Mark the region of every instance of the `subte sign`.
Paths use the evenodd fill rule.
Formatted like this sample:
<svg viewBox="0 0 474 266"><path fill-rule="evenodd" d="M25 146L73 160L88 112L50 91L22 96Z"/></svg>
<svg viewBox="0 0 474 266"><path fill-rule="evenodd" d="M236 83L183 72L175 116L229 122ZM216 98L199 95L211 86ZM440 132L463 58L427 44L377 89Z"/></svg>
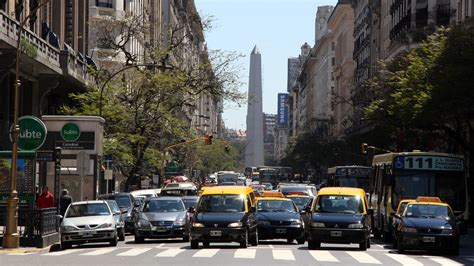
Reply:
<svg viewBox="0 0 474 266"><path fill-rule="evenodd" d="M25 151L34 151L40 148L45 142L47 133L47 129L45 125L39 118L32 116L23 116L19 118L18 122L20 130L18 142L18 149ZM12 125L10 132L12 132L14 125ZM10 134L10 140L12 137Z"/></svg>

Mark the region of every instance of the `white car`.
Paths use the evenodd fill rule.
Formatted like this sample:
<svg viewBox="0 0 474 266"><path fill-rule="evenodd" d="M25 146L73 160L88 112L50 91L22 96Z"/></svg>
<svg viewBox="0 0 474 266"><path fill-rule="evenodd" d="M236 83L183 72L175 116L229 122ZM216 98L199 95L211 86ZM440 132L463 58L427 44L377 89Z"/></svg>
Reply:
<svg viewBox="0 0 474 266"><path fill-rule="evenodd" d="M111 246L116 246L118 240L117 227L114 215L115 214L104 200L98 200L96 201L84 201L71 203L67 210L60 227L61 239L61 248L64 249L70 248L74 244L96 242L109 242Z"/></svg>

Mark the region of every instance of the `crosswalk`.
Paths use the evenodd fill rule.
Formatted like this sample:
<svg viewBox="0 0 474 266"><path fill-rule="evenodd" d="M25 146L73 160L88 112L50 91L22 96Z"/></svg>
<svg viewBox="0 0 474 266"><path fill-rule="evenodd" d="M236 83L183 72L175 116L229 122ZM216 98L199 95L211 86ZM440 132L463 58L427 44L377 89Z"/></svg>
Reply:
<svg viewBox="0 0 474 266"><path fill-rule="evenodd" d="M365 264L376 265L386 264L389 265L464 265L458 257L428 256L417 256L401 254L383 250L375 250L370 252L334 250L301 250L278 248L269 248L265 249L255 248L240 249L218 248L207 248L196 250L180 247L163 247L140 247L88 248L80 248L42 254L28 253L22 255L27 256L56 257L65 256L73 256L88 257L101 256L105 255L123 257L152 256L160 258L167 258L190 257L197 259L207 259L219 256L232 257L233 259L248 260L256 259L264 253L275 261L286 262L299 261L303 256L305 260L311 259L316 262L323 263ZM474 261L474 257L465 257L464 261ZM8 254L7 255L16 256L19 254Z"/></svg>

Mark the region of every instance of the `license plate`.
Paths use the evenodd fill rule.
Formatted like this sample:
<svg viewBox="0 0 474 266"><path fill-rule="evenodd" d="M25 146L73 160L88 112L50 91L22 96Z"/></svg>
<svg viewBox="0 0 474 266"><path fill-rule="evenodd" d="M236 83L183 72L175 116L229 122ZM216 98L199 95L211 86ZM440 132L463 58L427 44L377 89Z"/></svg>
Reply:
<svg viewBox="0 0 474 266"><path fill-rule="evenodd" d="M286 229L276 229L276 233L279 234L285 234L286 233Z"/></svg>
<svg viewBox="0 0 474 266"><path fill-rule="evenodd" d="M159 227L153 227L153 231L160 232L166 232L167 230L167 228Z"/></svg>
<svg viewBox="0 0 474 266"><path fill-rule="evenodd" d="M218 230L214 231L210 231L210 236L221 236L222 234L222 232Z"/></svg>
<svg viewBox="0 0 474 266"><path fill-rule="evenodd" d="M435 243L435 237L423 237L423 242L428 243Z"/></svg>
<svg viewBox="0 0 474 266"><path fill-rule="evenodd" d="M80 234L84 237L93 237L95 234L95 232L81 232Z"/></svg>
<svg viewBox="0 0 474 266"><path fill-rule="evenodd" d="M331 231L330 234L332 237L341 237L342 235L342 231Z"/></svg>

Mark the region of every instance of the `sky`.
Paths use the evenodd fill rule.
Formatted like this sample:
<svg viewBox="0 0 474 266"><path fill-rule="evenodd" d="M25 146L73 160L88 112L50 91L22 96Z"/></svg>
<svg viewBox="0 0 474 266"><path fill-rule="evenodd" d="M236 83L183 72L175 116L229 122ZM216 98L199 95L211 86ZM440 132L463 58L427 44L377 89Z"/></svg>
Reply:
<svg viewBox="0 0 474 266"><path fill-rule="evenodd" d="M250 54L255 44L260 49L262 56L263 102L263 112L277 114L277 94L281 92L287 92L287 58L296 57L300 54L300 47L306 42L312 46L314 45L315 33L314 24L317 6L330 5L335 5L338 0L195 0L197 9L202 17L212 16L214 21L212 31L205 33L208 50L214 50L218 49L240 53L245 56L236 64L242 67L241 76L242 86L239 90L247 95L250 58ZM225 102L223 118L227 128L246 129L246 114L247 108L245 104L239 108L236 103Z"/></svg>

